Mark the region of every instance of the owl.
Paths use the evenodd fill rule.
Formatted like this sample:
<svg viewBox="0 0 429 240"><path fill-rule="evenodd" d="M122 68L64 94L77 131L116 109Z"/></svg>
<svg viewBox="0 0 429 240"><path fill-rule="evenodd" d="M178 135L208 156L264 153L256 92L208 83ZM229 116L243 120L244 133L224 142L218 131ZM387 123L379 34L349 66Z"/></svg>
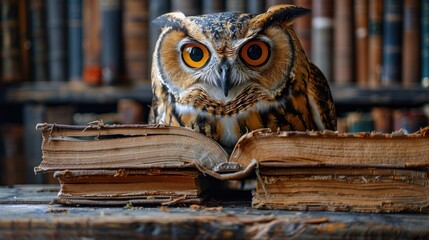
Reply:
<svg viewBox="0 0 429 240"><path fill-rule="evenodd" d="M191 128L214 139L226 149L231 150L242 135L250 131L261 128L270 128L274 131L281 130L336 130L336 113L328 82L320 70L308 60L291 25L296 18L309 12L310 10L291 5L279 5L270 8L266 13L256 14L227 12L188 17L179 12L168 13L157 18L152 22L162 29L153 54L152 77L153 97L149 122L155 124L161 124Z"/></svg>

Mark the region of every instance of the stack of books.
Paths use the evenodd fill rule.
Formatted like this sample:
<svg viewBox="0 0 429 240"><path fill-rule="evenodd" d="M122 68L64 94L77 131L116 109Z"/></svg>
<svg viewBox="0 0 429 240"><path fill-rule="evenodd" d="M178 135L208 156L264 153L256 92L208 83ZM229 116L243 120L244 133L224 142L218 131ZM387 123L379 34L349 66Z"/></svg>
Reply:
<svg viewBox="0 0 429 240"><path fill-rule="evenodd" d="M36 173L52 171L62 186L55 202L65 204L84 204L117 205L129 203L138 204L158 204L203 203L205 197L215 190L216 181L255 179L256 183L251 204L256 208L270 209L378 212L418 211L429 205L428 171L429 161L429 126L415 133L409 134L399 131L387 134L371 132L353 133L341 133L329 131L284 131L274 132L268 129L261 129L245 134L238 142L230 155L212 139L186 128L148 125L96 125L82 126L46 124L37 125L43 136L42 150L43 158L39 166L35 168Z"/></svg>

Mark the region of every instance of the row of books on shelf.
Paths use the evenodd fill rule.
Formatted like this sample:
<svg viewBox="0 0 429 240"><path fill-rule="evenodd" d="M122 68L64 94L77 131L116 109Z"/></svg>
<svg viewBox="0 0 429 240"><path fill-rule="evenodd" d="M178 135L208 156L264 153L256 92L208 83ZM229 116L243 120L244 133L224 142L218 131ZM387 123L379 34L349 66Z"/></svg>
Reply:
<svg viewBox="0 0 429 240"><path fill-rule="evenodd" d="M410 0L312 0L312 19L305 25L312 34L306 39L301 37L302 42L311 41L311 48L308 52L314 62L335 85L348 85L353 84L363 87L402 86L406 87L423 85L427 87L429 83L429 0Z"/></svg>
<svg viewBox="0 0 429 240"><path fill-rule="evenodd" d="M160 31L150 25L150 20L164 13L172 11L181 11L188 15L195 15L214 12L233 11L259 13L276 4L292 4L311 9L311 14L297 19L293 26L308 56L322 71L330 81L337 85L357 85L361 87L373 87L397 85L410 86L429 86L429 0L373 0L241 0L229 1L207 0L99 0L86 1L77 0L3 0L1 4L1 51L0 82L29 81L64 81L74 79L83 80L90 84L113 84L131 82L148 82L152 51Z"/></svg>
<svg viewBox="0 0 429 240"><path fill-rule="evenodd" d="M0 44L2 53L0 70L2 83L25 81L53 81L83 80L90 84L115 84L121 81L147 81L149 76L148 60L149 56L148 27L148 0L93 0L89 1L73 0L5 0L0 3L1 17Z"/></svg>
<svg viewBox="0 0 429 240"><path fill-rule="evenodd" d="M93 0L89 1L75 0L5 0L0 3L1 15L0 45L2 50L0 73L0 83L27 81L57 81L80 80L93 85L105 84L107 85L134 82L148 82L152 52L160 30L155 28L151 28L150 20L164 13L172 11L181 11L189 15L222 11L263 12L267 6L275 5L277 1L224 1L212 0L208 1L192 0Z"/></svg>
<svg viewBox="0 0 429 240"><path fill-rule="evenodd" d="M405 133L410 133L415 132L429 124L429 106L425 106L420 108L416 108L398 109L386 107L373 107L370 112L357 111L345 113L345 116L338 118L338 132L349 132L353 133L360 132L370 132L372 131L384 133L388 133L401 130Z"/></svg>

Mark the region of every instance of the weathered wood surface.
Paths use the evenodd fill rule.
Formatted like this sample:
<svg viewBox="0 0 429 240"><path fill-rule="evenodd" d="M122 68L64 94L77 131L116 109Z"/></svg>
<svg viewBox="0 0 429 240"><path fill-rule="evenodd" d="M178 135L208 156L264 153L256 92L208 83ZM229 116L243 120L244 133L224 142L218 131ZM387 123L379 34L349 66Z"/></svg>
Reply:
<svg viewBox="0 0 429 240"><path fill-rule="evenodd" d="M429 211L424 210L420 213L382 214L369 214L342 212L303 211L259 210L242 205L227 204L223 206L199 206L195 205L178 207L145 207L131 206L111 208L93 207L69 207L49 204L52 198L56 196L58 190L58 186L51 186L38 185L32 186L0 187L0 239L108 239L120 237L124 239L142 238L149 239L153 238L170 239L266 239L270 238L321 239L429 239Z"/></svg>

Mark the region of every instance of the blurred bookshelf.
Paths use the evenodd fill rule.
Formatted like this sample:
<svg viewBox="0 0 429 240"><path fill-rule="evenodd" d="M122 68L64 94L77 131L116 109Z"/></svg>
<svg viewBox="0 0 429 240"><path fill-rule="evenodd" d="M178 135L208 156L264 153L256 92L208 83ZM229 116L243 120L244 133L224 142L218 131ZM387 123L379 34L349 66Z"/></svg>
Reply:
<svg viewBox="0 0 429 240"><path fill-rule="evenodd" d="M88 86L83 84L75 83L39 82L35 83L25 82L0 89L0 103L5 104L20 104L31 103L54 104L81 104L94 103L98 104L115 103L121 99L132 99L144 103L150 104L152 97L151 87L149 83L129 85L127 86ZM354 86L340 86L332 85L331 90L337 107L354 109L353 108L377 106L408 107L414 107L429 104L429 88L417 87L393 87L365 88Z"/></svg>
<svg viewBox="0 0 429 240"><path fill-rule="evenodd" d="M429 0L243 0L237 1L213 0L2 0L0 4L0 51L1 55L0 74L0 170L0 184L29 183L41 183L51 181L34 175L32 169L40 160L40 136L34 129L36 122L48 122L82 124L99 119L109 123L146 123L152 97L150 82L151 55L160 30L150 25L150 21L161 14L172 11L181 11L188 15L225 11L235 11L260 13L277 4L293 4L312 9L311 13L297 20L293 27L308 57L320 67L330 82L333 97L336 104L340 131L356 131L363 130L392 131L410 126L417 127L428 123L429 83ZM25 174L6 174L6 172L21 171L25 168ZM416 125L406 122L416 120ZM361 118L363 124L357 124ZM398 22L390 22L394 18Z"/></svg>

